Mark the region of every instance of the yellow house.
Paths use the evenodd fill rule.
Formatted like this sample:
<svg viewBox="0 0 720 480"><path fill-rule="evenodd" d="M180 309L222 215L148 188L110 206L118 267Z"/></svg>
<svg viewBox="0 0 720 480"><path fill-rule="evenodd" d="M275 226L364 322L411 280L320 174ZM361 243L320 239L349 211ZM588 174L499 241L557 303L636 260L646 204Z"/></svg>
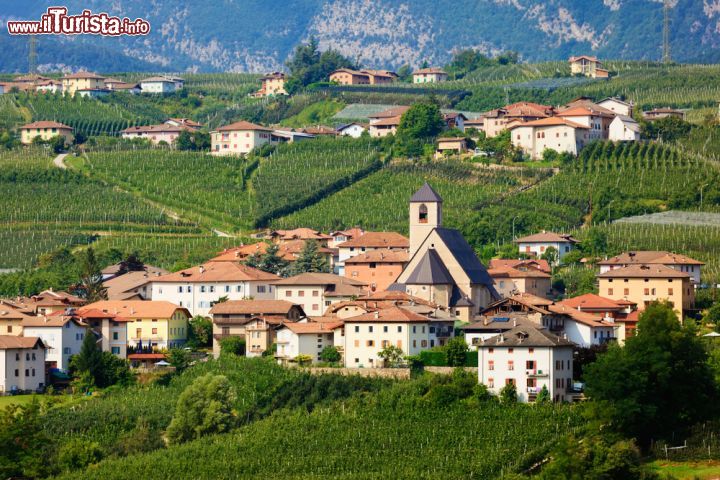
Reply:
<svg viewBox="0 0 720 480"><path fill-rule="evenodd" d="M252 93L251 96L256 97L260 97L280 95L289 95L285 89L286 75L281 72L274 72L266 75L261 78L262 85L259 91Z"/></svg>
<svg viewBox="0 0 720 480"><path fill-rule="evenodd" d="M584 75L593 78L608 78L609 74L608 70L601 68L602 64L596 57L592 56L581 55L576 57L574 56L569 59L572 75Z"/></svg>
<svg viewBox="0 0 720 480"><path fill-rule="evenodd" d="M77 91L100 90L105 89L105 78L94 73L88 72L77 72L79 73L69 74L61 78L63 92L73 97Z"/></svg>
<svg viewBox="0 0 720 480"><path fill-rule="evenodd" d="M279 139L273 133L272 129L268 128L245 121L240 121L219 128L211 133L212 155L235 155L246 154L256 148L269 143L278 143Z"/></svg>
<svg viewBox="0 0 720 480"><path fill-rule="evenodd" d="M674 308L678 316L682 320L684 311L694 307L694 288L689 274L663 265L633 265L627 267L610 270L598 275L600 295L613 300L624 300L636 303L640 312L650 303L654 301L668 301Z"/></svg>
<svg viewBox="0 0 720 480"><path fill-rule="evenodd" d="M165 349L178 347L186 343L188 332L188 322L191 317L190 313L187 309L166 301L153 301L130 300L126 301L99 301L84 307L88 309L94 309L113 314L131 321L127 323L127 342L129 347L140 348Z"/></svg>
<svg viewBox="0 0 720 480"><path fill-rule="evenodd" d="M436 157L442 157L445 153L456 154L461 154L467 152L467 140L463 137L447 137L443 138L438 138L437 143L436 153Z"/></svg>
<svg viewBox="0 0 720 480"><path fill-rule="evenodd" d="M35 138L38 137L45 141L57 136L61 136L65 138L66 143L72 143L73 139L73 129L66 125L52 121L39 121L24 125L19 128L21 143L28 145L32 143Z"/></svg>

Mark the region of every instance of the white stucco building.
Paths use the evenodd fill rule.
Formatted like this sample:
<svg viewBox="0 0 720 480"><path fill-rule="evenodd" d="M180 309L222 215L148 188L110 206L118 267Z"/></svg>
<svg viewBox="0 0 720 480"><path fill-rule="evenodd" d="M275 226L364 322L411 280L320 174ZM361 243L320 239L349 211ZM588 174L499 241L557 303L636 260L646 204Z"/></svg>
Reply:
<svg viewBox="0 0 720 480"><path fill-rule="evenodd" d="M510 383L515 384L519 402L533 402L544 386L547 388L551 399L558 402L572 401L573 369L573 343L544 330L526 326L519 326L482 342L478 347L478 381L487 386L490 391L497 395L505 385Z"/></svg>
<svg viewBox="0 0 720 480"><path fill-rule="evenodd" d="M88 332L88 326L75 317L63 315L61 311L47 316L30 317L22 321L23 335L27 337L39 337L47 348L45 359L49 368L55 368L68 372L70 357L79 353L85 336Z"/></svg>
<svg viewBox="0 0 720 480"><path fill-rule="evenodd" d="M551 247L556 250L560 261L568 253L573 250L578 241L570 235L542 231L543 232L519 238L514 241L518 246L519 253L524 254L531 255L539 258Z"/></svg>
<svg viewBox="0 0 720 480"><path fill-rule="evenodd" d="M284 362L292 360L301 355L309 355L314 363L321 361L320 355L325 347L336 346L335 337L341 333L336 331L342 329L343 321L333 322L309 322L286 323L277 331L276 338L277 349L276 357L279 361Z"/></svg>
<svg viewBox="0 0 720 480"><path fill-rule="evenodd" d="M631 117L621 115L617 115L610 124L609 131L609 140L616 141L640 141L640 124Z"/></svg>
<svg viewBox="0 0 720 480"><path fill-rule="evenodd" d="M46 348L42 340L36 337L23 337L8 335L0 335L0 393L22 390L36 390L45 386L45 354Z"/></svg>

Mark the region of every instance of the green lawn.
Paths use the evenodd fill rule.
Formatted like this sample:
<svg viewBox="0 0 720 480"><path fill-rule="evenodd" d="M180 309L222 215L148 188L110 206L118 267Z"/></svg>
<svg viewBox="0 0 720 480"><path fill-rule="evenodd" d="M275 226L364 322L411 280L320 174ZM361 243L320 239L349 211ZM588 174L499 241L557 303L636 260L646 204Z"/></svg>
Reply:
<svg viewBox="0 0 720 480"><path fill-rule="evenodd" d="M27 395L16 395L0 396L0 409L3 409L8 406L16 404L25 404L30 402L33 396L31 393Z"/></svg>
<svg viewBox="0 0 720 480"><path fill-rule="evenodd" d="M692 462L682 462L656 461L650 464L655 469L662 474L669 474L680 480L694 480L692 479L707 480L720 479L720 461Z"/></svg>

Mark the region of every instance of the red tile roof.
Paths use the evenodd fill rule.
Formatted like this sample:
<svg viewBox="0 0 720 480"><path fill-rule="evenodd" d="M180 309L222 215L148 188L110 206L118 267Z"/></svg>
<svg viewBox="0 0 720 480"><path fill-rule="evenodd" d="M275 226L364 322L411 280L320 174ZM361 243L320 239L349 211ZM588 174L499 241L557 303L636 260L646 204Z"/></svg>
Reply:
<svg viewBox="0 0 720 480"><path fill-rule="evenodd" d="M72 127L70 127L61 123L56 122L52 121L37 121L32 123L21 126L20 129L28 129L49 128L64 129L68 130L72 130Z"/></svg>
<svg viewBox="0 0 720 480"><path fill-rule="evenodd" d="M231 300L225 302L217 303L212 307L209 313L214 314L255 315L259 316L268 315L287 315L293 307L298 305L288 301L282 300Z"/></svg>
<svg viewBox="0 0 720 480"><path fill-rule="evenodd" d="M221 132L225 131L260 131L271 132L272 129L255 124L245 121L239 121L219 128L216 130Z"/></svg>
<svg viewBox="0 0 720 480"><path fill-rule="evenodd" d="M223 282L266 281L271 282L281 278L276 275L265 272L248 266L233 262L221 261L206 262L205 264L154 278L153 282L162 283L175 282Z"/></svg>
<svg viewBox="0 0 720 480"><path fill-rule="evenodd" d="M563 234L559 234L552 232L543 232L519 238L515 240L515 243L533 243L556 242L562 242L577 243L577 240L570 235Z"/></svg>
<svg viewBox="0 0 720 480"><path fill-rule="evenodd" d="M399 322L403 323L410 322L427 322L431 321L427 316L421 315L402 307L393 306L395 307L387 308L374 312L352 317L345 319L346 323L367 322Z"/></svg>
<svg viewBox="0 0 720 480"><path fill-rule="evenodd" d="M559 304L564 305L570 308L585 310L585 309L600 310L617 310L625 308L626 305L618 303L617 301L594 294L590 293L563 300Z"/></svg>
<svg viewBox="0 0 720 480"><path fill-rule="evenodd" d="M551 268L546 260L542 259L491 259L488 266L489 269L496 269L504 267L517 268L520 266L533 266L538 269L547 273L551 273Z"/></svg>
<svg viewBox="0 0 720 480"><path fill-rule="evenodd" d="M45 346L41 339L37 337L22 337L10 335L0 335L0 350L13 349L31 349L40 344L41 348L45 348Z"/></svg>
<svg viewBox="0 0 720 480"><path fill-rule="evenodd" d="M401 234L394 232L366 232L364 235L347 241L337 245L337 248L356 248L360 247L381 248L409 248L409 239Z"/></svg>
<svg viewBox="0 0 720 480"><path fill-rule="evenodd" d="M369 251L345 260L345 264L368 263L405 263L409 261L409 256L408 252L395 250L383 249L378 249L376 250Z"/></svg>
<svg viewBox="0 0 720 480"><path fill-rule="evenodd" d="M684 272L678 271L672 268L661 265L632 265L625 267L611 270L607 272L598 275L598 278L690 278L689 274Z"/></svg>
<svg viewBox="0 0 720 480"><path fill-rule="evenodd" d="M681 265L697 265L702 266L704 263L684 255L663 251L634 251L632 252L626 252L611 258L599 261L597 265L619 265L642 264Z"/></svg>
<svg viewBox="0 0 720 480"><path fill-rule="evenodd" d="M534 120L529 122L519 123L509 126L508 130L512 130L519 127L527 127L562 126L567 126L575 128L588 129L590 128L587 126L558 117L550 117L542 119Z"/></svg>

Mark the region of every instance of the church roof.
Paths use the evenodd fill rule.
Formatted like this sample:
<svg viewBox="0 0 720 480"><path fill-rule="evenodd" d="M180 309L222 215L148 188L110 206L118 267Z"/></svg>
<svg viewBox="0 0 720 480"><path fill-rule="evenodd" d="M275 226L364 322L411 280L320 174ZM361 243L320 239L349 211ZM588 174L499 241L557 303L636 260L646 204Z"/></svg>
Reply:
<svg viewBox="0 0 720 480"><path fill-rule="evenodd" d="M486 285L494 291L493 280L488 273L486 269L477 257L473 249L458 230L438 227L435 230L457 261L472 283Z"/></svg>
<svg viewBox="0 0 720 480"><path fill-rule="evenodd" d="M407 284L428 285L450 285L454 284L452 276L445 266L438 253L433 249L428 249L408 278L405 283Z"/></svg>
<svg viewBox="0 0 720 480"><path fill-rule="evenodd" d="M411 197L410 201L411 203L430 202L438 202L442 204L443 200L437 192L426 182L425 182L423 186Z"/></svg>

